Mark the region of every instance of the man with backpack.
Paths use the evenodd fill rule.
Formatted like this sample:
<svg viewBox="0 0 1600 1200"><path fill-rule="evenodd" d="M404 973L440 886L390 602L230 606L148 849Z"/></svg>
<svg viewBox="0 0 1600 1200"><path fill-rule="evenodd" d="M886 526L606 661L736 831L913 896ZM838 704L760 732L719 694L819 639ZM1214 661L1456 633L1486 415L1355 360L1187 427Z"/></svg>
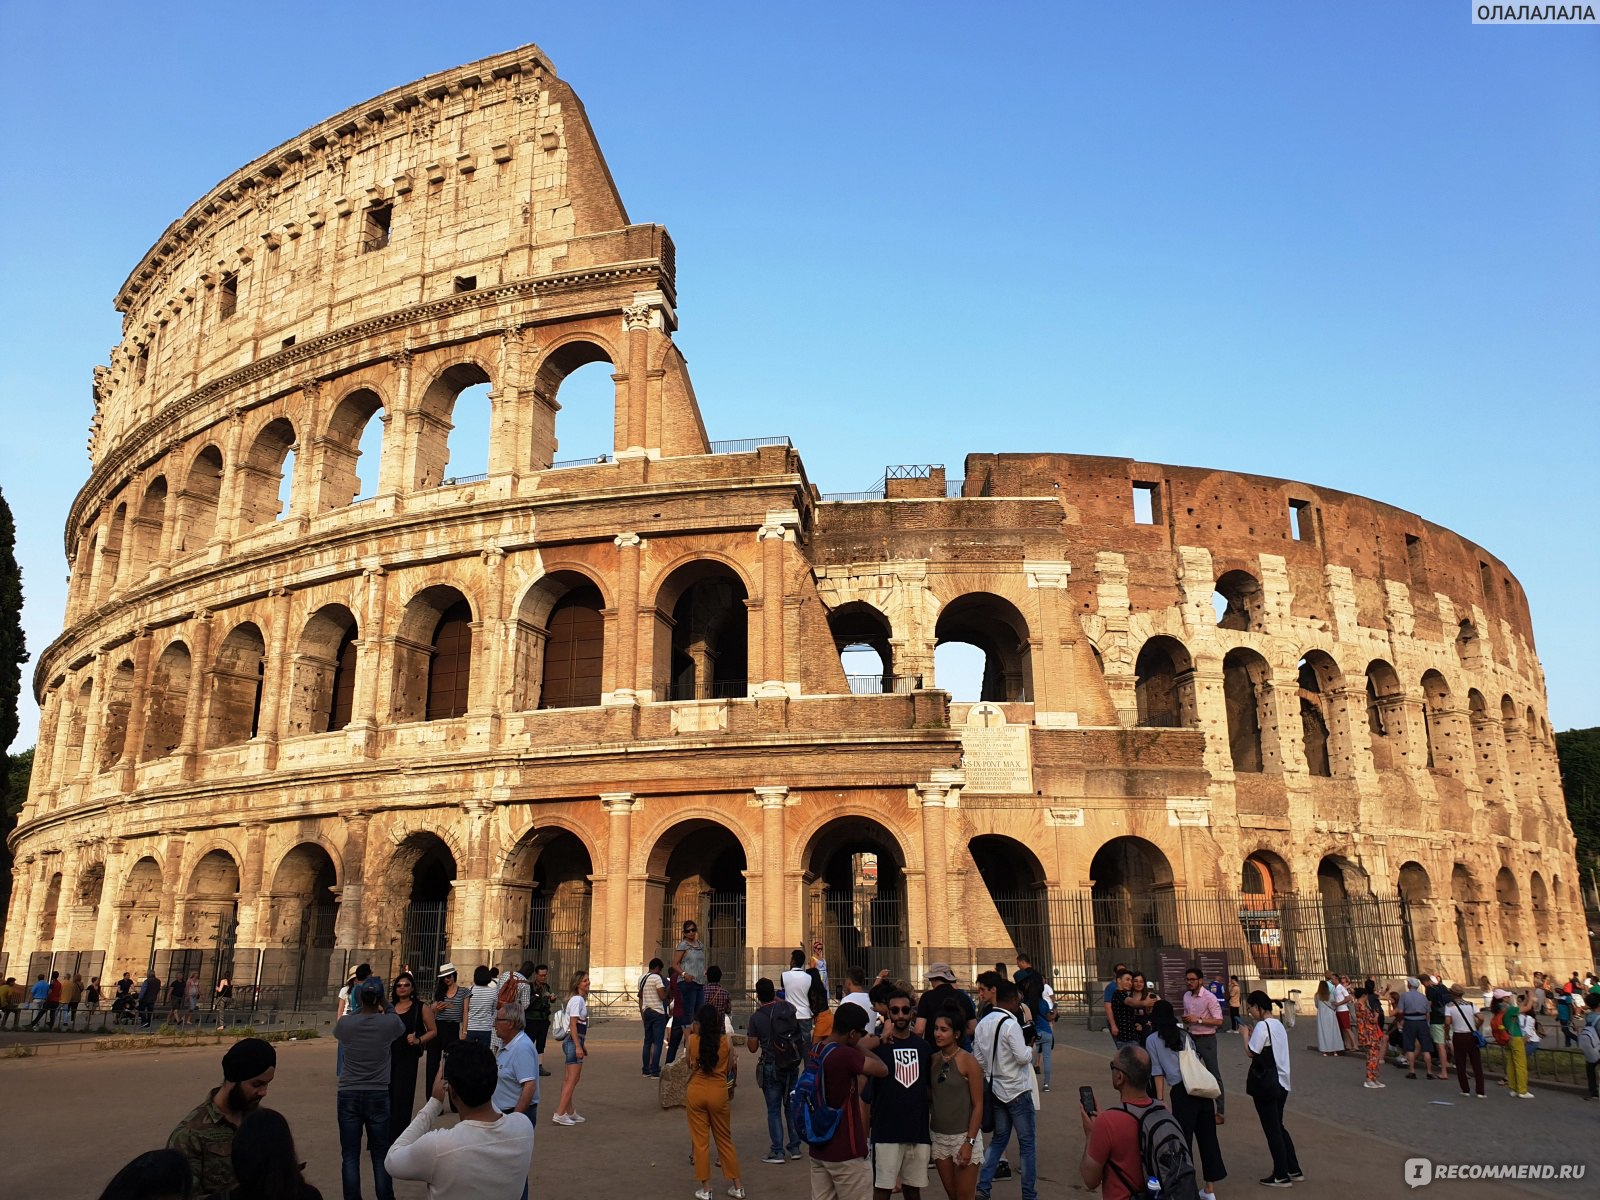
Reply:
<svg viewBox="0 0 1600 1200"><path fill-rule="evenodd" d="M660 1060L666 1032L667 1014L667 986L662 973L664 965L660 958L650 960L647 973L639 980L638 1003L643 1025L642 1071L644 1077L659 1078L661 1067Z"/></svg>
<svg viewBox="0 0 1600 1200"><path fill-rule="evenodd" d="M533 967L532 962L524 962L520 970L514 969L509 966L496 978L496 1012L500 1007L511 1005L524 1012L524 1022L526 1010L531 1000L531 986L529 980ZM497 1025L491 1039L491 1050L498 1055L503 1046Z"/></svg>
<svg viewBox="0 0 1600 1200"><path fill-rule="evenodd" d="M1585 1062L1587 1085L1586 1100L1600 1100L1600 994L1590 992L1585 998L1587 1010L1578 1044Z"/></svg>
<svg viewBox="0 0 1600 1200"><path fill-rule="evenodd" d="M785 1148L789 1159L800 1160L800 1138L792 1120L791 1095L799 1074L805 1050L795 1009L787 1000L777 999L775 986L770 978L763 977L754 985L759 1006L751 1016L747 1028L747 1045L750 1051L759 1054L757 1077L766 1102L770 1147L763 1162L775 1165L785 1162Z"/></svg>
<svg viewBox="0 0 1600 1200"><path fill-rule="evenodd" d="M875 1053L879 1040L866 1035L867 1013L858 1005L842 1005L834 1015L834 1026L828 1039L811 1050L794 1090L793 1110L796 1129L810 1146L811 1200L872 1200L872 1174L867 1157L867 1141L860 1100L862 1077L886 1078L890 1070Z"/></svg>
<svg viewBox="0 0 1600 1200"><path fill-rule="evenodd" d="M974 1053L980 1064L993 1099L993 1137L987 1149L979 1177L976 1196L981 1200L989 1200L990 1189L1014 1129L1017 1135L1021 1172L1021 1200L1037 1200L1036 1114L1033 1098L1032 1053L1025 1040L1021 1022L1021 1002L1015 983L1000 977L993 981L993 1008L980 1020L973 1037Z"/></svg>
<svg viewBox="0 0 1600 1200"><path fill-rule="evenodd" d="M1159 1180L1161 1200L1195 1200L1199 1195L1192 1161L1181 1127L1169 1111L1147 1094L1152 1066L1147 1051L1134 1045L1120 1046L1111 1064L1111 1080L1121 1102L1099 1114L1080 1107L1080 1119L1087 1139L1079 1169L1086 1188L1099 1189L1104 1200L1126 1200L1130 1197L1148 1195L1147 1180Z"/></svg>

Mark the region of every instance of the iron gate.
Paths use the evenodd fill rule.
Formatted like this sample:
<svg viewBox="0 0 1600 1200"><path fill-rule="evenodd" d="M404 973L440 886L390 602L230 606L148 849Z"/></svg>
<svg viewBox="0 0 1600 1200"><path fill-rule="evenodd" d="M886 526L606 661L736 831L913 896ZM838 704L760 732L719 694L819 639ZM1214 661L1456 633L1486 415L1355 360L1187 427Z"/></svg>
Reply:
<svg viewBox="0 0 1600 1200"><path fill-rule="evenodd" d="M744 891L704 891L690 899L679 898L678 902L663 905L660 940L662 961L671 966L684 921L697 922L707 952L707 966L716 965L722 970L722 985L735 997L743 996L752 984L748 978L746 928L746 897Z"/></svg>
<svg viewBox="0 0 1600 1200"><path fill-rule="evenodd" d="M411 901L405 911L402 935L402 960L411 966L419 995L431 995L434 986L438 966L446 960L449 945L448 922L448 901Z"/></svg>
<svg viewBox="0 0 1600 1200"><path fill-rule="evenodd" d="M522 960L549 966L553 989L563 996L575 972L589 968L592 902L590 893L585 889L580 896L534 894L531 899L526 934L520 954Z"/></svg>
<svg viewBox="0 0 1600 1200"><path fill-rule="evenodd" d="M827 888L810 894L809 926L814 940L821 940L830 966L829 985L836 995L842 985L845 967L863 966L869 979L886 969L892 979L905 980L912 974L904 895L898 891L882 891L873 883L847 888Z"/></svg>

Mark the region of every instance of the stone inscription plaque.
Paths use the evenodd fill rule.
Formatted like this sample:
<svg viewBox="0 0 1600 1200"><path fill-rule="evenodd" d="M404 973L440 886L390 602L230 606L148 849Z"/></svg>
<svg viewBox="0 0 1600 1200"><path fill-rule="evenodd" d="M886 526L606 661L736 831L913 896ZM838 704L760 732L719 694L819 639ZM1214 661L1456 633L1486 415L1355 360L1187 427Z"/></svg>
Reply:
<svg viewBox="0 0 1600 1200"><path fill-rule="evenodd" d="M966 777L965 792L981 794L1033 794L1029 727L1008 725L1000 706L979 702L973 706L962 729L963 767Z"/></svg>

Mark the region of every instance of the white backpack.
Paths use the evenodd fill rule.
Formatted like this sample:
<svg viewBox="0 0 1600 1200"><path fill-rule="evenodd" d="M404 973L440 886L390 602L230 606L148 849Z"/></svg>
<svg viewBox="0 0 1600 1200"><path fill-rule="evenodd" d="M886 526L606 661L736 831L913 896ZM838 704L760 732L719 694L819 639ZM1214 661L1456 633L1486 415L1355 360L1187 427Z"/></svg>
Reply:
<svg viewBox="0 0 1600 1200"><path fill-rule="evenodd" d="M552 1021L549 1032L559 1041L568 1040L571 1035L569 1013L564 1005L553 1014Z"/></svg>

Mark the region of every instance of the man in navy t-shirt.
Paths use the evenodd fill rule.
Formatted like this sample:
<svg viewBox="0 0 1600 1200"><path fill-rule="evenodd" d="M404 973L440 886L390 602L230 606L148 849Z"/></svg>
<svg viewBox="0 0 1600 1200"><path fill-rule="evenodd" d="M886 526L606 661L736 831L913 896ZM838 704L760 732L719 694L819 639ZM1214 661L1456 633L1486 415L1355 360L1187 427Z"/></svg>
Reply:
<svg viewBox="0 0 1600 1200"><path fill-rule="evenodd" d="M876 1200L886 1200L899 1182L906 1200L916 1200L929 1181L930 1146L930 1074L933 1049L930 1043L910 1032L915 1009L909 994L896 987L887 996L889 1019L882 1039L872 1053L883 1062L887 1075L870 1083L867 1098L870 1104L873 1151L873 1183Z"/></svg>

